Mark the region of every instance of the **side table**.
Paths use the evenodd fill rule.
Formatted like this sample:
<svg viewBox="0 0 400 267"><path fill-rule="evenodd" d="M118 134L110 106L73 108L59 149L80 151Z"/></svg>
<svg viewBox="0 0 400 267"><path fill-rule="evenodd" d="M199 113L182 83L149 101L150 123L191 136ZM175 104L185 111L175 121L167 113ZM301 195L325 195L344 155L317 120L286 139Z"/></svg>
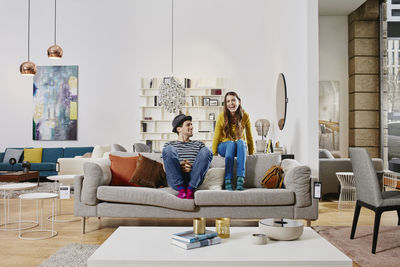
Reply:
<svg viewBox="0 0 400 267"><path fill-rule="evenodd" d="M34 188L38 187L36 183L12 183L8 184L0 185L0 190L4 191L3 198L4 202L3 207L4 205L4 224L0 225L0 227L4 225L4 229L0 229L6 231L13 231L20 230L16 227L12 228L8 228L8 225L13 225L21 223L28 224L28 226L25 226L21 229L24 230L32 228L38 226L38 220L34 221L33 220L17 221L10 221L10 198L12 194L13 191L25 190Z"/></svg>
<svg viewBox="0 0 400 267"><path fill-rule="evenodd" d="M340 209L354 208L355 207L356 195L356 190L354 176L352 172L337 172L336 175L340 183L341 188L340 191L338 207Z"/></svg>
<svg viewBox="0 0 400 267"><path fill-rule="evenodd" d="M21 223L22 211L22 200L33 200L40 201L40 229L38 230L30 230L22 231L21 225L19 222L19 238L26 240L36 240L47 239L56 236L58 233L54 229L54 220L51 224L51 229L45 229L43 226L43 200L48 199L52 200L52 215L56 214L55 213L55 199L59 196L54 193L30 193L28 194L23 194L19 196L20 201L19 202L19 220ZM46 235L38 237L24 237L24 235L30 233L50 233L50 235Z"/></svg>
<svg viewBox="0 0 400 267"><path fill-rule="evenodd" d="M47 179L54 181L54 191L55 193L59 193L59 186L57 185L64 184L73 184L73 180L77 177L84 176L82 175L55 175L53 176L48 176ZM56 202L57 202L55 214L48 217L48 220L56 222L69 222L78 221L81 219L76 217L75 218L60 220L62 219L57 219L57 216L63 216L67 215L70 216L74 214L72 213L61 213L61 200L63 199L57 198Z"/></svg>

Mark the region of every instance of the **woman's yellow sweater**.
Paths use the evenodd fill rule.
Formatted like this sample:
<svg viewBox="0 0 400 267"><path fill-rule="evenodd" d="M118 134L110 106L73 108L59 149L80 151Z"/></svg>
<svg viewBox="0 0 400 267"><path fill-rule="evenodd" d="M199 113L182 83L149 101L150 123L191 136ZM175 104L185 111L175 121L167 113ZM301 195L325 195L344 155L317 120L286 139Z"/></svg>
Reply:
<svg viewBox="0 0 400 267"><path fill-rule="evenodd" d="M214 155L217 155L217 150L219 143L227 141L236 141L239 139L234 139L226 135L223 130L224 120L224 112L221 112L218 117L214 134L212 147L212 151ZM251 127L250 118L248 114L249 113L244 112L242 122L243 131L242 136L240 139L242 139L246 142L248 147L248 151L250 155L254 153L254 147ZM235 125L230 125L233 135L237 134L236 133L235 129Z"/></svg>

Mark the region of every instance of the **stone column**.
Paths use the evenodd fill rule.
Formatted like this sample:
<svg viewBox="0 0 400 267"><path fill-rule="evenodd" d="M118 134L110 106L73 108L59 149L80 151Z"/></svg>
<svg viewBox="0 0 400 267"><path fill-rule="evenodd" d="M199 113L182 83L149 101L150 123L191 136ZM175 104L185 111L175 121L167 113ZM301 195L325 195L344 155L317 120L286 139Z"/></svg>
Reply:
<svg viewBox="0 0 400 267"><path fill-rule="evenodd" d="M367 148L372 157L380 157L380 74L379 35L379 0L368 0L356 10L350 14L348 18L349 28L349 147L362 147Z"/></svg>

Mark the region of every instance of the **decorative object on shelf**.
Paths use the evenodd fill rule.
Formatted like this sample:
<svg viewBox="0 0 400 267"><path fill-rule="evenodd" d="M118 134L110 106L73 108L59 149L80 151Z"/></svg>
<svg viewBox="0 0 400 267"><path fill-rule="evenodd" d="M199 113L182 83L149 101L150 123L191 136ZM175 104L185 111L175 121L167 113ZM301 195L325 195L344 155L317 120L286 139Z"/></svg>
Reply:
<svg viewBox="0 0 400 267"><path fill-rule="evenodd" d="M270 126L270 122L266 119L260 119L255 122L255 124L256 130L258 135L262 137L262 140L256 140L256 148L257 152L265 152L266 148L266 140L264 140L268 134Z"/></svg>
<svg viewBox="0 0 400 267"><path fill-rule="evenodd" d="M203 98L203 106L210 106L210 98Z"/></svg>
<svg viewBox="0 0 400 267"><path fill-rule="evenodd" d="M287 94L287 90L285 77L283 73L280 73L278 76L276 90L276 96L277 120L279 129L282 130L284 129L287 113L287 105L288 101Z"/></svg>
<svg viewBox="0 0 400 267"><path fill-rule="evenodd" d="M211 89L211 95L222 95L222 90L220 89Z"/></svg>
<svg viewBox="0 0 400 267"><path fill-rule="evenodd" d="M219 102L217 99L210 99L209 101L209 105L212 106L218 106Z"/></svg>
<svg viewBox="0 0 400 267"><path fill-rule="evenodd" d="M54 9L54 44L48 48L47 53L48 57L52 59L58 59L62 58L63 54L63 52L62 48L58 45L56 43L56 27L57 17L56 18L57 11L57 0L55 0Z"/></svg>
<svg viewBox="0 0 400 267"><path fill-rule="evenodd" d="M22 164L23 172L25 173L29 173L30 167L31 167L31 163L28 161L23 161Z"/></svg>
<svg viewBox="0 0 400 267"><path fill-rule="evenodd" d="M34 76L33 83L33 140L77 140L78 92L78 66L70 65L72 66L38 66L38 75ZM53 97L48 97L50 95Z"/></svg>
<svg viewBox="0 0 400 267"><path fill-rule="evenodd" d="M28 43L28 61L24 62L20 65L20 73L24 76L33 76L35 75L37 71L36 64L30 61L30 0L28 0L28 39L27 37Z"/></svg>
<svg viewBox="0 0 400 267"><path fill-rule="evenodd" d="M264 219L259 221L259 232L267 235L270 239L279 240L293 240L297 239L302 235L304 226L303 223L295 220L285 219L275 219L269 218L271 219Z"/></svg>
<svg viewBox="0 0 400 267"><path fill-rule="evenodd" d="M185 89L179 81L173 77L174 69L173 70L174 62L174 41L173 37L174 29L174 0L170 0L172 4L171 9L172 14L171 33L171 77L165 77L162 84L160 85L159 92L160 99L159 100L160 105L164 107L164 108L171 113L175 113L177 111L181 111L185 103L186 94Z"/></svg>
<svg viewBox="0 0 400 267"><path fill-rule="evenodd" d="M209 120L215 120L215 113L209 113Z"/></svg>

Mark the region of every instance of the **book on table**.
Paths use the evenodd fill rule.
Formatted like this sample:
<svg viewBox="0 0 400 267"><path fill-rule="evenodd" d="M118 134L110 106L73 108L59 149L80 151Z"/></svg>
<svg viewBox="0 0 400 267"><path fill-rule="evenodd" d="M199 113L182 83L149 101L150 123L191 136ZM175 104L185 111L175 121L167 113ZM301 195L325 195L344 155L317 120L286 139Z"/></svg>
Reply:
<svg viewBox="0 0 400 267"><path fill-rule="evenodd" d="M172 244L177 246L188 250L191 249L207 246L218 244L222 243L221 242L221 238L217 236L212 238L201 240L194 242L190 243L175 239L172 239Z"/></svg>
<svg viewBox="0 0 400 267"><path fill-rule="evenodd" d="M172 235L172 239L179 240L188 243L192 243L194 242L212 238L217 236L218 234L216 231L206 230L205 234L195 234L193 230L189 230L187 231L181 232L173 234Z"/></svg>

